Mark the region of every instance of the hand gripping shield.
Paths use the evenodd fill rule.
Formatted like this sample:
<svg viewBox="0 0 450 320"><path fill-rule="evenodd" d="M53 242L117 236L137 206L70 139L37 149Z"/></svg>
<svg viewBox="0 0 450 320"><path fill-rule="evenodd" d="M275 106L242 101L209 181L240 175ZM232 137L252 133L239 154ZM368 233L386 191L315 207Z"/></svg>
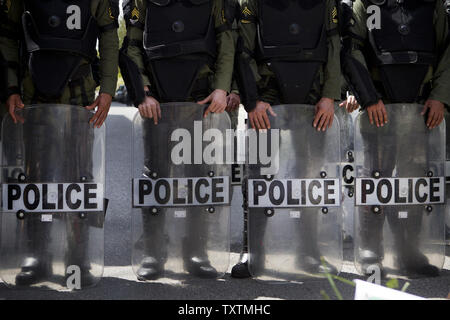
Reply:
<svg viewBox="0 0 450 320"><path fill-rule="evenodd" d="M66 105L31 105L17 112L18 121L16 125L8 115L3 121L2 134L3 145L1 170L2 180L1 237L0 270L3 281L9 286L33 286L57 289L81 289L95 285L101 278L103 271L104 236L103 227L105 206L104 199L105 164L105 128L95 129L88 123L92 113L81 107Z"/></svg>
<svg viewBox="0 0 450 320"><path fill-rule="evenodd" d="M216 278L221 276L228 270L229 256L231 186L230 177L231 173L233 133L230 129L230 120L227 114L211 114L203 119L204 107L194 103L171 103L161 105L162 117L157 125L150 119L142 118L138 113L134 121L133 144L133 186L132 232L133 238L132 261L133 269L139 280L145 281L167 278L180 280L192 278Z"/></svg>
<svg viewBox="0 0 450 320"><path fill-rule="evenodd" d="M444 263L445 177L445 124L430 131L425 124L426 118L420 115L424 106L416 104L393 104L386 106L389 122L380 128L370 124L367 113L362 113L358 116L355 126L355 166L356 170L355 199L355 259L358 271L366 275L382 276L392 274L412 277L437 275Z"/></svg>
<svg viewBox="0 0 450 320"><path fill-rule="evenodd" d="M263 131L248 130L248 147L247 151L249 210L248 234L249 248L249 264L251 274L261 280L276 281L293 281L313 276L323 276L325 272L337 273L342 267L341 214L340 202L341 198L340 173L339 123L335 117L332 127L325 132L319 132L313 127L314 111L315 107L310 105L281 105L273 107L278 116L271 118L271 130Z"/></svg>

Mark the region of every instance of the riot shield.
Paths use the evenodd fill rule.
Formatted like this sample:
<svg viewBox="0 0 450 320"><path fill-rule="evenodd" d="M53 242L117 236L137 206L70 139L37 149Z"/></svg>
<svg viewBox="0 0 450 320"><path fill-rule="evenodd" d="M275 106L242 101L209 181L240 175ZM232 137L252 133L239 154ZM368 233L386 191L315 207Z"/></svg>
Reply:
<svg viewBox="0 0 450 320"><path fill-rule="evenodd" d="M81 289L95 285L101 278L103 271L103 242L105 161L105 128L95 129L88 123L93 113L81 107L65 105L32 105L17 112L18 121L16 125L10 116L5 117L2 128L2 137L3 145L1 169L2 187L0 273L2 279L9 286L23 286L44 287L62 290Z"/></svg>
<svg viewBox="0 0 450 320"><path fill-rule="evenodd" d="M259 131L248 129L248 145L247 149L249 210L248 229L249 255L249 268L252 275L258 279L269 281L294 281L309 277L322 276L326 273L338 273L342 267L343 255L342 247L340 166L339 127L338 119L334 119L333 126L325 132L319 132L313 127L314 111L315 107L310 105L281 105L272 107L277 115L271 118L271 129Z"/></svg>
<svg viewBox="0 0 450 320"><path fill-rule="evenodd" d="M447 176L446 177L446 196L447 204L450 200L450 145L450 139L446 138L446 160L445 171ZM446 228L445 226L446 233L445 238L446 236L446 244L450 246L450 206L446 206ZM445 113L445 117L446 137L449 137L450 137L450 114L447 109Z"/></svg>
<svg viewBox="0 0 450 320"><path fill-rule="evenodd" d="M194 103L172 103L161 105L162 117L156 126L153 119L142 118L139 113L135 116L133 133L132 232L133 239L132 260L133 269L139 280L150 281L163 278L175 280L183 280L195 278L219 278L226 272L229 264L231 184L230 180L233 144L233 133L230 129L230 120L227 114L210 114L204 119L204 107Z"/></svg>
<svg viewBox="0 0 450 320"><path fill-rule="evenodd" d="M410 277L433 276L438 274L444 263L445 178L444 162L445 158L445 123L430 131L426 126L426 119L420 114L424 107L416 104L394 104L386 106L389 122L382 127L378 128L370 123L366 112L360 113L355 125L355 167L356 171L355 198L355 260L357 268L362 274L378 277L393 275Z"/></svg>
<svg viewBox="0 0 450 320"><path fill-rule="evenodd" d="M344 234L343 237L344 241L349 240L353 237L354 206L354 124L352 115L347 112L345 108L337 107L335 110L335 115L339 122L340 130L340 140L341 162L342 200L341 200L343 212L343 230Z"/></svg>

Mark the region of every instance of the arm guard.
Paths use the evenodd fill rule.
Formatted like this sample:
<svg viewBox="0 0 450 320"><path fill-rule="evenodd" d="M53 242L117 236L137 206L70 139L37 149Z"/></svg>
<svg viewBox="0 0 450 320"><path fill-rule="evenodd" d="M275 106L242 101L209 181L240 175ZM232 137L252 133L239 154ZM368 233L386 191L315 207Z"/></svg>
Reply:
<svg viewBox="0 0 450 320"><path fill-rule="evenodd" d="M350 28L354 24L353 17L353 0L340 0L340 16L341 34L343 41L343 46L341 52L341 66L344 77L350 89L363 109L371 105L375 104L381 99L381 95L377 91L373 83L370 73L364 65L352 56L352 50L354 46L354 39L355 35L351 32Z"/></svg>
<svg viewBox="0 0 450 320"><path fill-rule="evenodd" d="M352 92L353 93L363 109L376 103L380 100L381 96L377 91L374 85L370 75L368 71L363 64L362 64L349 53L344 50L341 54L341 59L342 71L345 78Z"/></svg>
<svg viewBox="0 0 450 320"><path fill-rule="evenodd" d="M140 71L138 67L134 62L126 53L128 45L128 39L126 36L122 47L119 51L119 65L122 76L129 95L135 106L138 107L145 99L145 95L142 78Z"/></svg>
<svg viewBox="0 0 450 320"><path fill-rule="evenodd" d="M252 110L256 107L256 102L258 99L258 92L255 79L252 71L249 64L250 59L243 55L244 49L243 40L240 36L237 42L235 62L236 80L238 85L241 98L246 111L248 112Z"/></svg>

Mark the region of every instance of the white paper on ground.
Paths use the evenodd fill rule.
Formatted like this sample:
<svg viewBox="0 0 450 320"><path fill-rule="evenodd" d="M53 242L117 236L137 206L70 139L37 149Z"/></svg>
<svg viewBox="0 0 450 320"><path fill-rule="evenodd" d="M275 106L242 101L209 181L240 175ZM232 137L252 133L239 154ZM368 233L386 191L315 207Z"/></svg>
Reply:
<svg viewBox="0 0 450 320"><path fill-rule="evenodd" d="M403 292L378 285L358 279L353 281L356 283L355 300L426 300L424 298Z"/></svg>

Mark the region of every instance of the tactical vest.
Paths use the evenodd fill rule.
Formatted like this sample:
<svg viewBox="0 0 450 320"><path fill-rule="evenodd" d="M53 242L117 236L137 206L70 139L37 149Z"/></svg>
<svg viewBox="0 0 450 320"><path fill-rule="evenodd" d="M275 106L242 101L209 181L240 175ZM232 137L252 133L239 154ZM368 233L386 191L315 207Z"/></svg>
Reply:
<svg viewBox="0 0 450 320"><path fill-rule="evenodd" d="M6 37L6 30L8 19L7 8L6 4L6 0L0 0L0 36L4 37L5 35Z"/></svg>
<svg viewBox="0 0 450 320"><path fill-rule="evenodd" d="M436 50L434 22L435 0L410 0L406 1L388 0L366 1L367 5L378 5L381 10L381 28L369 30L369 41L372 48L372 63L379 68L384 89L388 98L392 102L416 102L421 91L423 82L428 70L436 64Z"/></svg>
<svg viewBox="0 0 450 320"><path fill-rule="evenodd" d="M8 66L7 62L4 58L1 51L0 52L0 102L4 102L6 100L7 82Z"/></svg>
<svg viewBox="0 0 450 320"><path fill-rule="evenodd" d="M96 21L91 12L91 0L80 0L76 1L62 0L24 0L25 10L22 19L26 45L29 56L29 69L36 89L40 96L51 98L59 97L69 81L76 72L83 58L91 62L97 57L96 45L99 31Z"/></svg>
<svg viewBox="0 0 450 320"><path fill-rule="evenodd" d="M263 0L259 2L258 33L258 43L256 57L257 61L267 63L275 74L285 103L305 103L321 65L327 61L327 37L325 23L326 4L324 0Z"/></svg>
<svg viewBox="0 0 450 320"><path fill-rule="evenodd" d="M448 20L449 34L450 32L450 0L445 0L445 9L447 14Z"/></svg>
<svg viewBox="0 0 450 320"><path fill-rule="evenodd" d="M7 63L3 56L1 50L0 52L0 102L2 102L6 99L7 79ZM5 30L5 24L7 20L7 10L5 0L0 0L0 36L4 36Z"/></svg>
<svg viewBox="0 0 450 320"><path fill-rule="evenodd" d="M206 64L212 64L216 55L216 37L212 12L212 5L213 1L207 0L148 0L147 7L144 37L144 49L151 64L153 76L158 90L158 95L162 101L186 101L191 94L200 69Z"/></svg>

